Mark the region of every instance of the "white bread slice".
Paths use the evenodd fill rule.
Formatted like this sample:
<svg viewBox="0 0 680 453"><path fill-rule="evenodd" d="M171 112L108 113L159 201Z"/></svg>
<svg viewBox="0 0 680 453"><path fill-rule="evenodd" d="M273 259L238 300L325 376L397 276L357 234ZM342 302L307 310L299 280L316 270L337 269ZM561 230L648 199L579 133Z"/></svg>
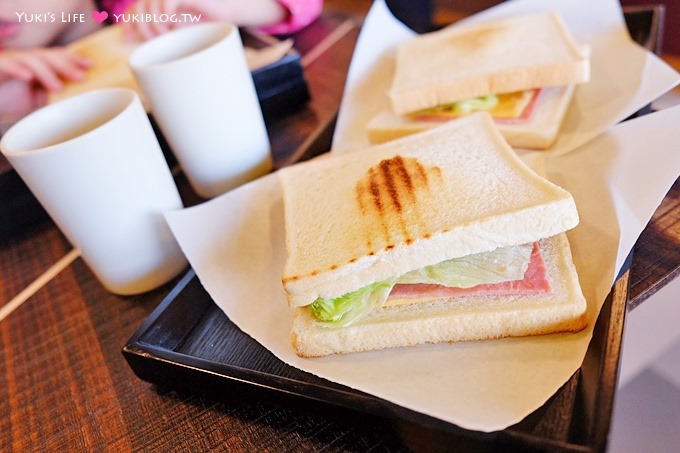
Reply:
<svg viewBox="0 0 680 453"><path fill-rule="evenodd" d="M508 123L496 122L498 129L512 147L543 150L547 149L554 143L574 92L574 84L562 87L543 88L540 93L532 117L527 121L515 123ZM367 134L371 143L377 144L435 127L441 123L433 121L415 121L387 110L382 112L371 120L367 126Z"/></svg>
<svg viewBox="0 0 680 453"><path fill-rule="evenodd" d="M552 289L550 293L526 296L468 296L445 299L437 299L412 305L385 307L370 314L365 318L347 327L339 328L320 327L306 307L295 308L291 334L293 345L298 355L305 357L325 356L330 354L356 352L429 343L492 339L504 337L538 335L559 332L580 330L586 326L586 303L579 284L566 235L562 234L540 241L542 252Z"/></svg>
<svg viewBox="0 0 680 453"><path fill-rule="evenodd" d="M573 198L568 192L537 175L521 161L499 133L488 113L476 113L424 132L370 148L365 151L338 155L289 167L280 171L285 211L286 242L288 253L282 280L290 306L310 305L317 297L336 297L370 284L452 258L534 241L566 231L578 224L578 215Z"/></svg>
<svg viewBox="0 0 680 453"><path fill-rule="evenodd" d="M395 73L389 94L393 112L402 114L478 96L511 92L534 88L569 85L588 81L590 76L589 53L587 46L577 46L558 13L541 13L476 24L458 26L419 36L400 45L397 52Z"/></svg>

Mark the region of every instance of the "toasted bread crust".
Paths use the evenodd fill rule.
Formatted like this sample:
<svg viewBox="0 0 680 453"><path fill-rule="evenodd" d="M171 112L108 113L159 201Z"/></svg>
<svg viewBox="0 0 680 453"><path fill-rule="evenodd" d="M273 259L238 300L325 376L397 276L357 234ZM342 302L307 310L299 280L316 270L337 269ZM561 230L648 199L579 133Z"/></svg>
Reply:
<svg viewBox="0 0 680 453"><path fill-rule="evenodd" d="M586 82L590 77L589 51L575 42L559 15L555 13L543 13L460 27L454 27L418 37L401 45L397 51L396 71L389 94L393 112L402 114L491 93L504 93L542 87L561 86Z"/></svg>

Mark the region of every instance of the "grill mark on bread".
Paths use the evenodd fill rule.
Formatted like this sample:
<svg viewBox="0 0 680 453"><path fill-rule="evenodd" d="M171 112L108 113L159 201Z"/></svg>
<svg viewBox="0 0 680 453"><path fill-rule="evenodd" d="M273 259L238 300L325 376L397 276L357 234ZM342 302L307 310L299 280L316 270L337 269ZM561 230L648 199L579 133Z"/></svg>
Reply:
<svg viewBox="0 0 680 453"><path fill-rule="evenodd" d="M402 206L398 189L395 180L393 173L398 173L400 169L403 169L403 164L401 161L400 156L397 156L393 159L381 161L379 165L381 173L385 183L385 186L390 197L392 203L396 211L400 213L402 212ZM395 166L397 168L391 168Z"/></svg>
<svg viewBox="0 0 680 453"><path fill-rule="evenodd" d="M404 193L408 199L403 201L415 204L415 197L413 191L413 185L410 177L405 167L404 159L398 155L391 159L381 161L379 165L381 174L392 203L398 215L397 216L402 234L407 240L411 239L411 234L403 215L404 207L401 198ZM399 188L406 188L405 192ZM389 250L389 246L384 249Z"/></svg>
<svg viewBox="0 0 680 453"><path fill-rule="evenodd" d="M384 235L388 242L391 240L391 236L389 226L384 220L389 215L385 209L387 208L383 195L382 195L385 185L381 183L381 175L375 167L371 167L368 172L369 178L369 188L372 198L373 204L377 211L379 217L383 220L380 224ZM369 244L369 250L372 250L372 242L369 235L367 242ZM389 192L389 188L387 188L388 194Z"/></svg>
<svg viewBox="0 0 680 453"><path fill-rule="evenodd" d="M408 245L414 243L417 237L430 238L433 234L425 230L418 206L418 197L429 196L433 182L441 182L441 170L438 166L426 167L416 159L397 155L391 158L383 160L369 169L354 187L355 196L361 216L366 219L365 238L367 250L366 256L370 257L393 249L399 245L401 240ZM305 274L282 277L283 284L319 274L325 269L316 269ZM360 259L354 256L345 263L330 264L326 270L338 270L342 265L356 263Z"/></svg>
<svg viewBox="0 0 680 453"><path fill-rule="evenodd" d="M366 194L366 189L363 184L358 184L355 186L356 198L359 204L359 209L362 215L367 216L367 207L364 201ZM367 245L368 250L372 250L373 246L372 241L370 235L366 235L366 239ZM356 258L353 258L354 261L350 260L350 263L356 261Z"/></svg>
<svg viewBox="0 0 680 453"><path fill-rule="evenodd" d="M415 198L413 182L409 173L406 168L402 157L398 155L394 157L398 164L395 169L395 172L403 182L406 188L406 192L410 197L411 201L415 202Z"/></svg>
<svg viewBox="0 0 680 453"><path fill-rule="evenodd" d="M366 220L365 237L367 249L371 252L375 252L379 249L388 250L398 244L402 240L409 244L414 242L418 233L424 232L422 217L418 209L418 197L429 194L433 180L441 180L441 169L435 166L427 168L416 159L397 155L391 158L383 160L371 167L355 185L355 194L360 212Z"/></svg>
<svg viewBox="0 0 680 453"><path fill-rule="evenodd" d="M377 173L375 168L369 168L369 190L371 194L373 203L376 208L379 212L383 212L383 205L381 196L380 191L380 185L378 180L377 182Z"/></svg>
<svg viewBox="0 0 680 453"><path fill-rule="evenodd" d="M425 188L429 190L429 183L426 170L425 169L418 161L414 159L415 163L415 166L416 174L424 186Z"/></svg>

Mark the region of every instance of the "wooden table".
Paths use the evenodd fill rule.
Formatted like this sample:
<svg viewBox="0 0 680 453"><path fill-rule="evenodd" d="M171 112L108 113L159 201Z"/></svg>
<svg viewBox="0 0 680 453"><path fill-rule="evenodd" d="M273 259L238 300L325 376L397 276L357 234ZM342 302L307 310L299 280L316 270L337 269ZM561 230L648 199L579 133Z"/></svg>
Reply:
<svg viewBox="0 0 680 453"><path fill-rule="evenodd" d="M161 390L135 377L121 354L121 347L174 285L177 279L154 291L135 297L118 297L104 290L52 222L47 221L0 245L0 310L4 310L0 325L0 451L208 451L300 451L431 450L442 445L436 437L423 438L406 427L377 418L365 418L341 411L328 413L227 392L218 400ZM296 47L301 51L312 99L305 107L281 117L267 119L277 164L282 165L297 159L310 143L327 133L337 111L352 50L358 34L361 16L335 15L330 7L323 18L296 36ZM675 276L680 268L680 183L676 183L636 245L631 274L630 306L635 306ZM188 204L197 202L181 175L176 179ZM624 310L620 304L611 309L619 311L613 329L621 330ZM615 381L618 352L617 347L609 370Z"/></svg>

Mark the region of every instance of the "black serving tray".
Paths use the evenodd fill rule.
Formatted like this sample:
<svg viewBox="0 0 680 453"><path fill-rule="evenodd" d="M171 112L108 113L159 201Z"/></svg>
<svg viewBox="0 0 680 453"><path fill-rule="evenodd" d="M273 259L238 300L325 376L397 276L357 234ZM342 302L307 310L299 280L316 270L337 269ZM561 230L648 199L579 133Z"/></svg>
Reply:
<svg viewBox="0 0 680 453"><path fill-rule="evenodd" d="M266 349L236 327L212 301L201 285L193 270L189 270L123 347L122 353L137 376L160 387L219 399L228 394L241 393L257 399L283 401L288 405L318 409L328 407L356 415L371 414L385 420L397 429L431 441L434 450L477 451L538 451L587 452L603 451L606 447L617 380L622 331L626 310L630 256L601 310L582 366L544 405L519 423L500 432L488 433L473 432L404 408L373 396L315 376L286 365ZM650 50L658 52L663 12L661 7L625 9L627 23L633 37ZM295 158L302 161L329 149L335 119L332 119Z"/></svg>
<svg viewBox="0 0 680 453"><path fill-rule="evenodd" d="M627 298L628 274L624 273L602 308L584 364L548 402L518 424L500 432L484 433L469 431L288 366L234 325L212 301L194 274L190 269L121 350L131 368L138 377L161 387L218 399L230 394L246 394L251 398L280 402L298 407L331 407L383 417L397 429L407 431L421 438L436 438L439 446L448 445L457 446L457 451L477 451L481 448L502 447L509 451L535 449L574 452L601 451L606 444L617 377L621 336Z"/></svg>

